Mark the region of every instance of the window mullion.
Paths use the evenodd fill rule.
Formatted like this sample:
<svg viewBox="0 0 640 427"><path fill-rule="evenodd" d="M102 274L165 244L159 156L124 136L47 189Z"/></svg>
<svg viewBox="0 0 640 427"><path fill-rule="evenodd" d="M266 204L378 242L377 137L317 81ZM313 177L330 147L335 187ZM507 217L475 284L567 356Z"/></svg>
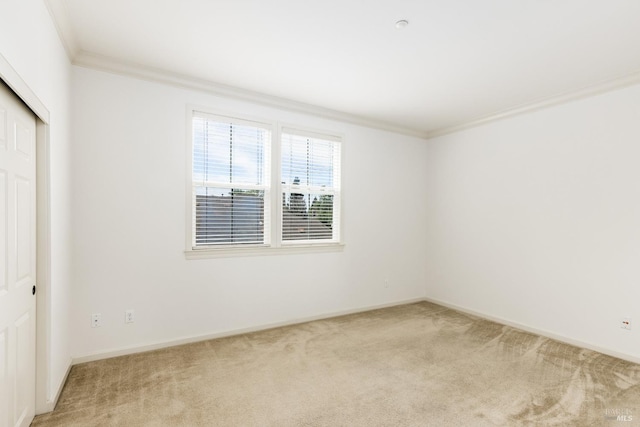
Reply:
<svg viewBox="0 0 640 427"><path fill-rule="evenodd" d="M333 187L317 186L293 185L289 185L281 184L282 191L286 193L286 192L290 192L306 194L309 193L314 194L318 193L323 194L333 194L337 191Z"/></svg>
<svg viewBox="0 0 640 427"><path fill-rule="evenodd" d="M282 164L281 160L282 146L282 133L279 126L276 130L271 147L271 186L272 190L271 201L271 242L273 247L280 247L282 243L282 233L281 220L282 222L283 190L280 176Z"/></svg>
<svg viewBox="0 0 640 427"><path fill-rule="evenodd" d="M231 184L229 183L213 182L209 182L193 181L193 186L196 187L219 188L229 188L241 190L268 190L270 186L266 185L261 185L245 184L235 183Z"/></svg>

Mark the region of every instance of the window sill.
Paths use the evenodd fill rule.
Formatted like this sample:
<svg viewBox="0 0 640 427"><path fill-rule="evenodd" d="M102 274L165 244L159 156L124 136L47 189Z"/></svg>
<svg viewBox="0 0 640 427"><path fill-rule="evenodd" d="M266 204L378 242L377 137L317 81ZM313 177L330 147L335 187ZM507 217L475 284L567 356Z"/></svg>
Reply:
<svg viewBox="0 0 640 427"><path fill-rule="evenodd" d="M187 260L236 257L253 256L289 255L300 254L319 253L342 252L345 245L342 243L332 243L330 244L296 245L290 245L278 247L270 247L266 246L260 247L234 247L216 248L196 249L183 251Z"/></svg>

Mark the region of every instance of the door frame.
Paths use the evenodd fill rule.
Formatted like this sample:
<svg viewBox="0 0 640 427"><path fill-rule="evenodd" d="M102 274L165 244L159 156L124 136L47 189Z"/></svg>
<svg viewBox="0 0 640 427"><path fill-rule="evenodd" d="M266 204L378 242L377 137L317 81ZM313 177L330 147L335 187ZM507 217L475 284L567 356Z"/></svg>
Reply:
<svg viewBox="0 0 640 427"><path fill-rule="evenodd" d="M50 292L51 274L50 254L51 256L50 207L50 116L49 111L34 92L0 52L0 77L19 98L23 101L36 117L36 268L37 285L36 302L36 383L35 410L36 414L53 411L58 395L52 397L50 362L50 347L51 331L50 312L51 296Z"/></svg>

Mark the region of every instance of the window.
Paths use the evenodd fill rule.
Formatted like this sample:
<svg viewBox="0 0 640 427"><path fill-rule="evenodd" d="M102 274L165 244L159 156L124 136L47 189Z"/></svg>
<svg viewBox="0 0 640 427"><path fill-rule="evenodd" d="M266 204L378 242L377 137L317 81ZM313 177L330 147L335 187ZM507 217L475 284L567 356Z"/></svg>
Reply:
<svg viewBox="0 0 640 427"><path fill-rule="evenodd" d="M290 251L305 248L312 250L328 250L340 246L340 171L341 141L339 137L290 128L279 128L271 124L210 114L191 109L189 209L187 256L198 258L220 254L251 253L250 249Z"/></svg>
<svg viewBox="0 0 640 427"><path fill-rule="evenodd" d="M192 226L192 244L193 248L224 245L268 244L270 240L270 172L269 168L271 132L268 125L196 113L193 117L192 126L192 209L194 222Z"/></svg>
<svg viewBox="0 0 640 427"><path fill-rule="evenodd" d="M340 142L323 135L318 137L284 128L282 132L281 143L282 229L282 238L283 244L295 242L339 241L340 162Z"/></svg>

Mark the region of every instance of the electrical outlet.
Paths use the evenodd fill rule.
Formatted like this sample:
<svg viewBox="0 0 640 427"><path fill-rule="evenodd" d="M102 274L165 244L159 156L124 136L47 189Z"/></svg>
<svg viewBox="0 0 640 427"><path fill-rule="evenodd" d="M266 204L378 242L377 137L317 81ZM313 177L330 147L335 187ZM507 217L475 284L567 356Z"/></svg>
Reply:
<svg viewBox="0 0 640 427"><path fill-rule="evenodd" d="M91 326L92 328L101 327L102 324L101 319L101 314L99 313L93 313L91 317Z"/></svg>
<svg viewBox="0 0 640 427"><path fill-rule="evenodd" d="M125 323L133 323L134 321L134 310L132 309L130 309L125 311Z"/></svg>
<svg viewBox="0 0 640 427"><path fill-rule="evenodd" d="M621 320L621 325L620 325L622 329L631 330L631 317L623 317Z"/></svg>

